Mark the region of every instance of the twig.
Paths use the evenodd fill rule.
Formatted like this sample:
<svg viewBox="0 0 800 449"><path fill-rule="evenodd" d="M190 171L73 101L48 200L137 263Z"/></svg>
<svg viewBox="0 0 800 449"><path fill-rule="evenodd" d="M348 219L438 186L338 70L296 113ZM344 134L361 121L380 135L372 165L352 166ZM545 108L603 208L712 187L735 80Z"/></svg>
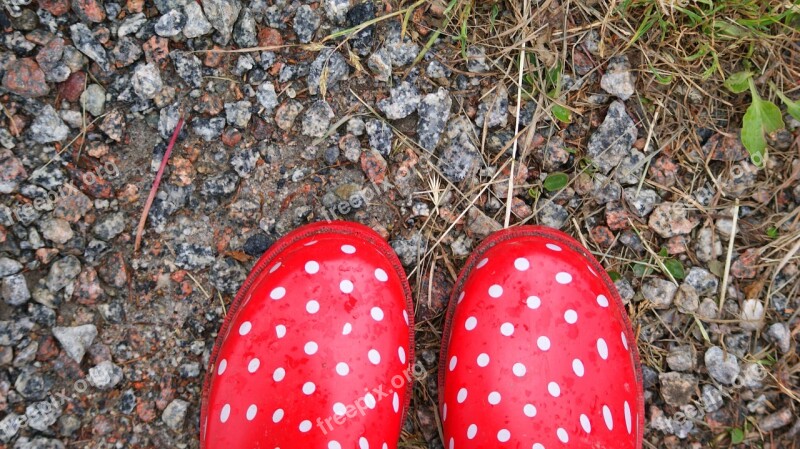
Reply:
<svg viewBox="0 0 800 449"><path fill-rule="evenodd" d="M739 208L739 202L736 198L733 212L733 216L731 233L728 248L722 282L721 285L721 289L719 307L720 311L722 309L726 295L728 278L729 276L731 262L735 239L737 231L737 223Z"/></svg>
<svg viewBox="0 0 800 449"><path fill-rule="evenodd" d="M141 242L142 235L148 214L154 200L156 194L165 168L184 122L184 117L181 116L177 124L166 150L155 178L148 198L145 204L137 229L134 248L134 252L138 252Z"/></svg>
<svg viewBox="0 0 800 449"><path fill-rule="evenodd" d="M514 139L511 162L510 172L508 180L508 187L506 203L506 208L504 220L504 228L508 228L510 223L511 210L514 189L513 182L516 175L515 170L515 160L517 155L518 139ZM515 131L515 136L519 133L520 115L521 108L522 86L525 58L525 48L526 42L523 41L520 53L518 81L518 86L516 110Z"/></svg>

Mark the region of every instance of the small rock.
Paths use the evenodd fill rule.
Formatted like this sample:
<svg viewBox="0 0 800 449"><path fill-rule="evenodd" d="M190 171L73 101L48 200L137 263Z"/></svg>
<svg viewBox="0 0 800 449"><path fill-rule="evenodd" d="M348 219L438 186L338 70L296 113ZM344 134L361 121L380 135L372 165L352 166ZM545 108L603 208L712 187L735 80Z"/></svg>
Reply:
<svg viewBox="0 0 800 449"><path fill-rule="evenodd" d="M22 163L10 150L0 149L0 193L8 194L17 190L17 186L28 177L28 175Z"/></svg>
<svg viewBox="0 0 800 449"><path fill-rule="evenodd" d="M645 163L645 155L636 149L631 149L627 157L624 157L615 171L614 176L619 183L623 185L638 185L641 178Z"/></svg>
<svg viewBox="0 0 800 449"><path fill-rule="evenodd" d="M222 258L215 263L211 270L211 284L218 290L224 294L235 294L247 276L247 272L243 269L239 263L230 258Z"/></svg>
<svg viewBox="0 0 800 449"><path fill-rule="evenodd" d="M38 143L44 143L59 142L67 138L69 134L69 128L64 123L56 111L51 105L46 104L35 117L29 131L33 140Z"/></svg>
<svg viewBox="0 0 800 449"><path fill-rule="evenodd" d="M606 174L630 154L630 150L638 135L637 128L625 109L623 102L615 101L610 105L606 116L603 122L591 136L588 145L588 155L603 174Z"/></svg>
<svg viewBox="0 0 800 449"><path fill-rule="evenodd" d="M402 36L401 24L397 21L392 21L387 24L386 28L385 47L394 67L402 67L412 63L419 53L420 48L408 35Z"/></svg>
<svg viewBox="0 0 800 449"><path fill-rule="evenodd" d="M723 250L722 244L719 236L715 235L711 227L703 227L697 234L694 245L695 254L698 260L706 263L717 258L722 254Z"/></svg>
<svg viewBox="0 0 800 449"><path fill-rule="evenodd" d="M720 409L724 404L724 400L722 395L719 389L712 385L703 385L701 399L706 413L712 413Z"/></svg>
<svg viewBox="0 0 800 449"><path fill-rule="evenodd" d="M338 25L344 24L345 17L350 7L350 0L323 0L323 7L327 16L330 20Z"/></svg>
<svg viewBox="0 0 800 449"><path fill-rule="evenodd" d="M57 419L61 414L61 409L55 405L59 404L55 401L39 401L27 406L26 409L27 424L32 428L41 432L47 432L49 427L56 423Z"/></svg>
<svg viewBox="0 0 800 449"><path fill-rule="evenodd" d="M106 93L102 86L95 84L90 84L85 91L81 94L80 101L81 105L92 115L96 117L103 114L106 98Z"/></svg>
<svg viewBox="0 0 800 449"><path fill-rule="evenodd" d="M698 267L692 267L689 271L685 279L685 282L692 286L700 296L709 296L717 294L718 284L718 279L706 269Z"/></svg>
<svg viewBox="0 0 800 449"><path fill-rule="evenodd" d="M666 358L666 361L670 369L674 371L691 371L695 369L696 365L696 361L695 352L692 346L686 345L684 346L678 346L671 348Z"/></svg>
<svg viewBox="0 0 800 449"><path fill-rule="evenodd" d="M53 292L57 292L73 282L73 281L81 271L81 265L79 260L75 256L69 255L56 261L52 264L49 272L46 278L46 286Z"/></svg>
<svg viewBox="0 0 800 449"><path fill-rule="evenodd" d="M186 16L186 22L182 30L184 37L191 39L206 35L212 31L212 24L207 20L199 3L190 1L184 7L184 12Z"/></svg>
<svg viewBox="0 0 800 449"><path fill-rule="evenodd" d="M92 343L97 335L97 330L95 326L90 324L73 327L52 327L53 336L57 339L68 356L73 359L76 363L80 364L86 350Z"/></svg>
<svg viewBox="0 0 800 449"><path fill-rule="evenodd" d="M197 245L199 244L178 243L175 248L176 256L175 264L182 268L189 270L195 270L207 267L213 264L215 260L212 248L207 246Z"/></svg>
<svg viewBox="0 0 800 449"><path fill-rule="evenodd" d="M673 406L681 406L691 403L692 399L698 387L698 380L694 375L674 372L667 372L659 375L659 381L661 385L660 391L663 398L666 403Z"/></svg>
<svg viewBox="0 0 800 449"><path fill-rule="evenodd" d="M31 297L25 277L21 274L16 274L3 278L0 287L0 295L5 303L14 306L19 306L25 304Z"/></svg>
<svg viewBox="0 0 800 449"><path fill-rule="evenodd" d="M102 240L109 241L124 231L125 227L125 214L122 212L117 212L106 217L96 223L92 230L93 234Z"/></svg>
<svg viewBox="0 0 800 449"><path fill-rule="evenodd" d="M309 68L308 74L306 79L310 95L316 95L319 93L321 80L326 67L325 85L327 90L333 88L338 82L347 78L349 74L349 66L344 57L338 52L329 48L324 48L319 54Z"/></svg>
<svg viewBox="0 0 800 449"><path fill-rule="evenodd" d="M297 100L291 99L281 104L275 112L275 122L280 129L287 131L292 128L297 117L303 109L303 105Z"/></svg>
<svg viewBox="0 0 800 449"><path fill-rule="evenodd" d="M628 100L635 92L635 85L634 78L630 70L631 68L628 58L624 54L610 58L606 71L601 80L601 88L610 94L615 96L624 101Z"/></svg>
<svg viewBox="0 0 800 449"><path fill-rule="evenodd" d="M120 38L130 35L136 34L147 22L147 16L143 13L138 13L126 16L125 18L119 26L117 30L117 36Z"/></svg>
<svg viewBox="0 0 800 449"><path fill-rule="evenodd" d="M786 323L773 323L768 329L766 333L766 337L777 346L781 353L785 354L789 352L791 344L792 336Z"/></svg>
<svg viewBox="0 0 800 449"><path fill-rule="evenodd" d="M504 84L500 83L490 94L486 95L479 105L476 117L476 125L482 129L484 125L488 128L498 127L504 127L507 125L508 107L509 104L508 91Z"/></svg>
<svg viewBox="0 0 800 449"><path fill-rule="evenodd" d="M375 18L375 6L373 2L369 0L363 2L359 2L346 13L347 25L350 29ZM372 24L349 38L349 43L352 49L359 55L364 56L368 54L371 49L375 26Z"/></svg>
<svg viewBox="0 0 800 449"><path fill-rule="evenodd" d="M116 386L123 378L123 371L119 366L115 365L112 361L106 360L89 369L87 379L90 384L95 387L102 390L109 390Z"/></svg>
<svg viewBox="0 0 800 449"><path fill-rule="evenodd" d="M380 120L373 119L366 122L365 126L369 139L370 147L385 157L389 155L392 147L393 133L388 124Z"/></svg>
<svg viewBox="0 0 800 449"><path fill-rule="evenodd" d="M141 64L137 66L131 79L131 83L134 91L141 99L146 100L153 99L161 90L163 86L159 71L155 64L149 63L147 64Z"/></svg>
<svg viewBox="0 0 800 449"><path fill-rule="evenodd" d="M100 129L111 139L117 142L121 142L125 132L126 126L125 117L120 110L115 109L107 113L105 117L99 126Z"/></svg>
<svg viewBox="0 0 800 449"><path fill-rule="evenodd" d="M416 232L407 238L399 237L389 242L403 265L406 266L412 266L419 262L419 258L424 254L427 246L425 241L421 234Z"/></svg>
<svg viewBox="0 0 800 449"><path fill-rule="evenodd" d="M207 118L197 117L192 120L192 130L205 141L210 142L219 138L225 126L226 119L221 117L216 117L209 119Z"/></svg>
<svg viewBox="0 0 800 449"><path fill-rule="evenodd" d="M162 420L171 430L178 430L183 425L187 412L189 406L189 402L179 399L175 399L167 405L162 414Z"/></svg>
<svg viewBox="0 0 800 449"><path fill-rule="evenodd" d="M457 116L448 122L444 137L444 145L439 156L439 166L443 174L453 182L460 182L477 171L482 162L481 156L476 146L472 143L471 136L475 134L474 126L465 116Z"/></svg>
<svg viewBox="0 0 800 449"><path fill-rule="evenodd" d="M791 408L786 407L774 413L764 417L758 420L758 428L763 432L768 433L785 426L791 423L796 418Z"/></svg>
<svg viewBox="0 0 800 449"><path fill-rule="evenodd" d="M635 291L630 283L627 279L623 277L613 282L621 298L626 305L633 299L635 295Z"/></svg>
<svg viewBox="0 0 800 449"><path fill-rule="evenodd" d="M250 8L244 8L240 14L239 19L236 23L233 30L233 39L240 48L247 48L256 47L258 44L256 25L256 21Z"/></svg>
<svg viewBox="0 0 800 449"><path fill-rule="evenodd" d="M392 120L396 120L404 118L416 111L421 99L419 89L414 85L407 81L403 81L397 86L390 89L390 98L380 100L377 104L378 108L385 114L388 119Z"/></svg>
<svg viewBox="0 0 800 449"><path fill-rule="evenodd" d="M732 385L740 372L739 362L734 354L726 353L720 348L716 346L713 346L706 351L704 358L707 369L712 378L721 383L727 385Z"/></svg>
<svg viewBox="0 0 800 449"><path fill-rule="evenodd" d="M318 138L322 137L327 133L330 126L331 119L335 118L335 115L329 104L324 100L318 100L310 106L301 122L302 126L302 134L312 137Z"/></svg>
<svg viewBox="0 0 800 449"><path fill-rule="evenodd" d="M686 205L678 203L666 202L659 205L655 208L650 216L648 223L649 227L665 239L679 235L689 234L695 226L699 224L698 220L687 216L688 209Z"/></svg>
<svg viewBox="0 0 800 449"><path fill-rule="evenodd" d="M371 54L367 61L368 68L371 70L376 80L386 82L390 79L392 72L391 58L388 51L383 46Z"/></svg>
<svg viewBox="0 0 800 449"><path fill-rule="evenodd" d="M702 147L702 152L703 160L710 156L711 160L730 162L735 162L744 160L748 158L749 154L741 142L741 130L735 129L726 134L718 133L710 137Z"/></svg>
<svg viewBox="0 0 800 449"><path fill-rule="evenodd" d="M257 87L256 97L260 105L265 109L265 113L268 117L278 105L278 97L276 93L274 85L269 81L265 81Z"/></svg>
<svg viewBox="0 0 800 449"><path fill-rule="evenodd" d="M562 229L569 219L569 213L564 207L550 200L544 200L541 205L537 217L541 225L557 229Z"/></svg>
<svg viewBox="0 0 800 449"><path fill-rule="evenodd" d="M643 283L642 288L642 296L653 304L654 308L662 310L667 309L671 306L678 288L674 283L661 278L650 278Z"/></svg>
<svg viewBox="0 0 800 449"><path fill-rule="evenodd" d="M190 52L178 51L172 51L169 55L172 60L178 75L187 83L195 87L200 87L202 84L202 63L199 58Z"/></svg>
<svg viewBox="0 0 800 449"><path fill-rule="evenodd" d="M471 72L483 73L490 70L490 66L487 62L485 47L472 45L466 48L467 64L467 69Z"/></svg>
<svg viewBox="0 0 800 449"><path fill-rule="evenodd" d="M320 16L308 5L302 5L297 10L293 22L293 28L298 38L301 43L310 43L320 25Z"/></svg>
<svg viewBox="0 0 800 449"><path fill-rule="evenodd" d="M105 48L99 43L90 29L83 23L78 22L70 26L71 37L74 46L89 58L94 61L105 71L111 71L111 65L106 53Z"/></svg>
<svg viewBox="0 0 800 449"><path fill-rule="evenodd" d="M243 251L250 256L259 257L274 243L274 240L270 238L267 234L260 232L249 237L245 242L243 247Z"/></svg>
<svg viewBox="0 0 800 449"><path fill-rule="evenodd" d="M39 225L42 235L47 239L57 244L62 245L71 239L72 239L74 234L68 221L57 218L50 218L42 221Z"/></svg>
<svg viewBox="0 0 800 449"><path fill-rule="evenodd" d="M637 187L624 188L623 197L633 213L642 218L647 217L653 210L657 204L661 202L661 198L654 190L646 189L639 190Z"/></svg>
<svg viewBox="0 0 800 449"><path fill-rule="evenodd" d="M224 105L228 124L242 129L246 128L251 118L251 105L249 101L244 100L225 104Z"/></svg>
<svg viewBox="0 0 800 449"><path fill-rule="evenodd" d="M450 110L452 106L452 99L448 91L443 88L439 88L436 92L425 95L420 102L418 108L419 119L416 128L418 141L421 147L429 151L433 151L436 147L445 128L445 126L450 116Z"/></svg>
<svg viewBox="0 0 800 449"><path fill-rule="evenodd" d="M102 2L95 0L71 0L73 13L74 11L82 21L87 22L102 23L106 18L106 13Z"/></svg>
<svg viewBox="0 0 800 449"><path fill-rule="evenodd" d="M164 37L172 37L181 33L186 23L187 18L182 12L176 9L173 9L160 17L155 25L154 30L157 35Z"/></svg>
<svg viewBox="0 0 800 449"><path fill-rule="evenodd" d="M232 167L240 177L248 177L255 168L258 160L260 156L258 151L255 147L243 149L234 154L230 161Z"/></svg>
<svg viewBox="0 0 800 449"><path fill-rule="evenodd" d="M748 299L743 302L741 314L741 320L738 325L743 329L752 331L759 330L764 326L765 310L761 301L757 299Z"/></svg>
<svg viewBox="0 0 800 449"><path fill-rule="evenodd" d="M226 44L230 38L235 23L239 15L241 8L241 4L239 0L203 0L202 5L207 19L216 30L220 33L222 40L221 44Z"/></svg>
<svg viewBox="0 0 800 449"><path fill-rule="evenodd" d="M11 62L6 66L2 82L2 86L9 91L21 96L29 98L35 98L47 95L49 92L49 87L46 82L44 73L34 59L30 58L23 58Z"/></svg>

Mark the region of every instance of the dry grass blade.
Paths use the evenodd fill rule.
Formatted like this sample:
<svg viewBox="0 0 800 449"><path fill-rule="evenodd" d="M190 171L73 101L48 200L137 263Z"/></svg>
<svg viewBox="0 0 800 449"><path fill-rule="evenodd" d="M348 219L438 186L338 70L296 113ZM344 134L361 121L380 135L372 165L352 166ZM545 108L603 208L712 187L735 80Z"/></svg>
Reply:
<svg viewBox="0 0 800 449"><path fill-rule="evenodd" d="M134 247L134 252L138 252L141 242L143 232L147 217L158 189L166 165L182 128L184 121L184 117L181 116L177 124L170 140L151 188L150 193L143 209L137 229Z"/></svg>

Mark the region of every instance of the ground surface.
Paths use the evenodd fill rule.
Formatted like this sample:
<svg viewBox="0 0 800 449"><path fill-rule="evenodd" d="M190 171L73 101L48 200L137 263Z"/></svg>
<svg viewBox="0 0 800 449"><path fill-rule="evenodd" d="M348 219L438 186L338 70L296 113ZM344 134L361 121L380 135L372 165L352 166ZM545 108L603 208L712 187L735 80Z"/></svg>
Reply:
<svg viewBox="0 0 800 449"><path fill-rule="evenodd" d="M275 239L305 222L338 218L366 223L388 238L407 268L417 302L418 360L435 375L443 314L451 284L472 246L504 224L538 223L561 229L584 242L616 280L636 330L645 373L647 409L646 447L799 447L797 314L800 306L800 124L782 109L783 125L767 136L768 158L761 169L753 163L738 136L750 93L733 94L721 86L730 73L748 69L761 96L779 103L775 88L796 99L800 67L797 25L788 2L726 2L728 18L717 9L698 22L680 7L705 8L704 2L499 2L395 2L240 0L128 0L3 0L0 15L0 278L0 448L123 447L197 447L200 392L210 349L231 299L254 261ZM401 446L439 448L436 375L418 381ZM149 213L139 252L134 251L137 226L168 142L181 116L186 120ZM507 175L514 171L511 197Z"/></svg>

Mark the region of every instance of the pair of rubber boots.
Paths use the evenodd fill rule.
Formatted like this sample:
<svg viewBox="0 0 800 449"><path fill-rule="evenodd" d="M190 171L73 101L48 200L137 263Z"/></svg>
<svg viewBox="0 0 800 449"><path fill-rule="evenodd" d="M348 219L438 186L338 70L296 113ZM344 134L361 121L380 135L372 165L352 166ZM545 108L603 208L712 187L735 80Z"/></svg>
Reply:
<svg viewBox="0 0 800 449"><path fill-rule="evenodd" d="M415 363L413 301L403 268L390 246L371 229L355 223L335 222L307 225L281 238L261 257L237 295L217 338L205 383L201 413L201 447L208 449L396 449L408 409L414 377L425 370ZM481 243L466 263L452 292L445 322L438 372L439 412L444 448L613 449L641 448L644 413L641 374L634 334L616 289L598 262L575 240L561 232L541 227L523 226L497 232Z"/></svg>

